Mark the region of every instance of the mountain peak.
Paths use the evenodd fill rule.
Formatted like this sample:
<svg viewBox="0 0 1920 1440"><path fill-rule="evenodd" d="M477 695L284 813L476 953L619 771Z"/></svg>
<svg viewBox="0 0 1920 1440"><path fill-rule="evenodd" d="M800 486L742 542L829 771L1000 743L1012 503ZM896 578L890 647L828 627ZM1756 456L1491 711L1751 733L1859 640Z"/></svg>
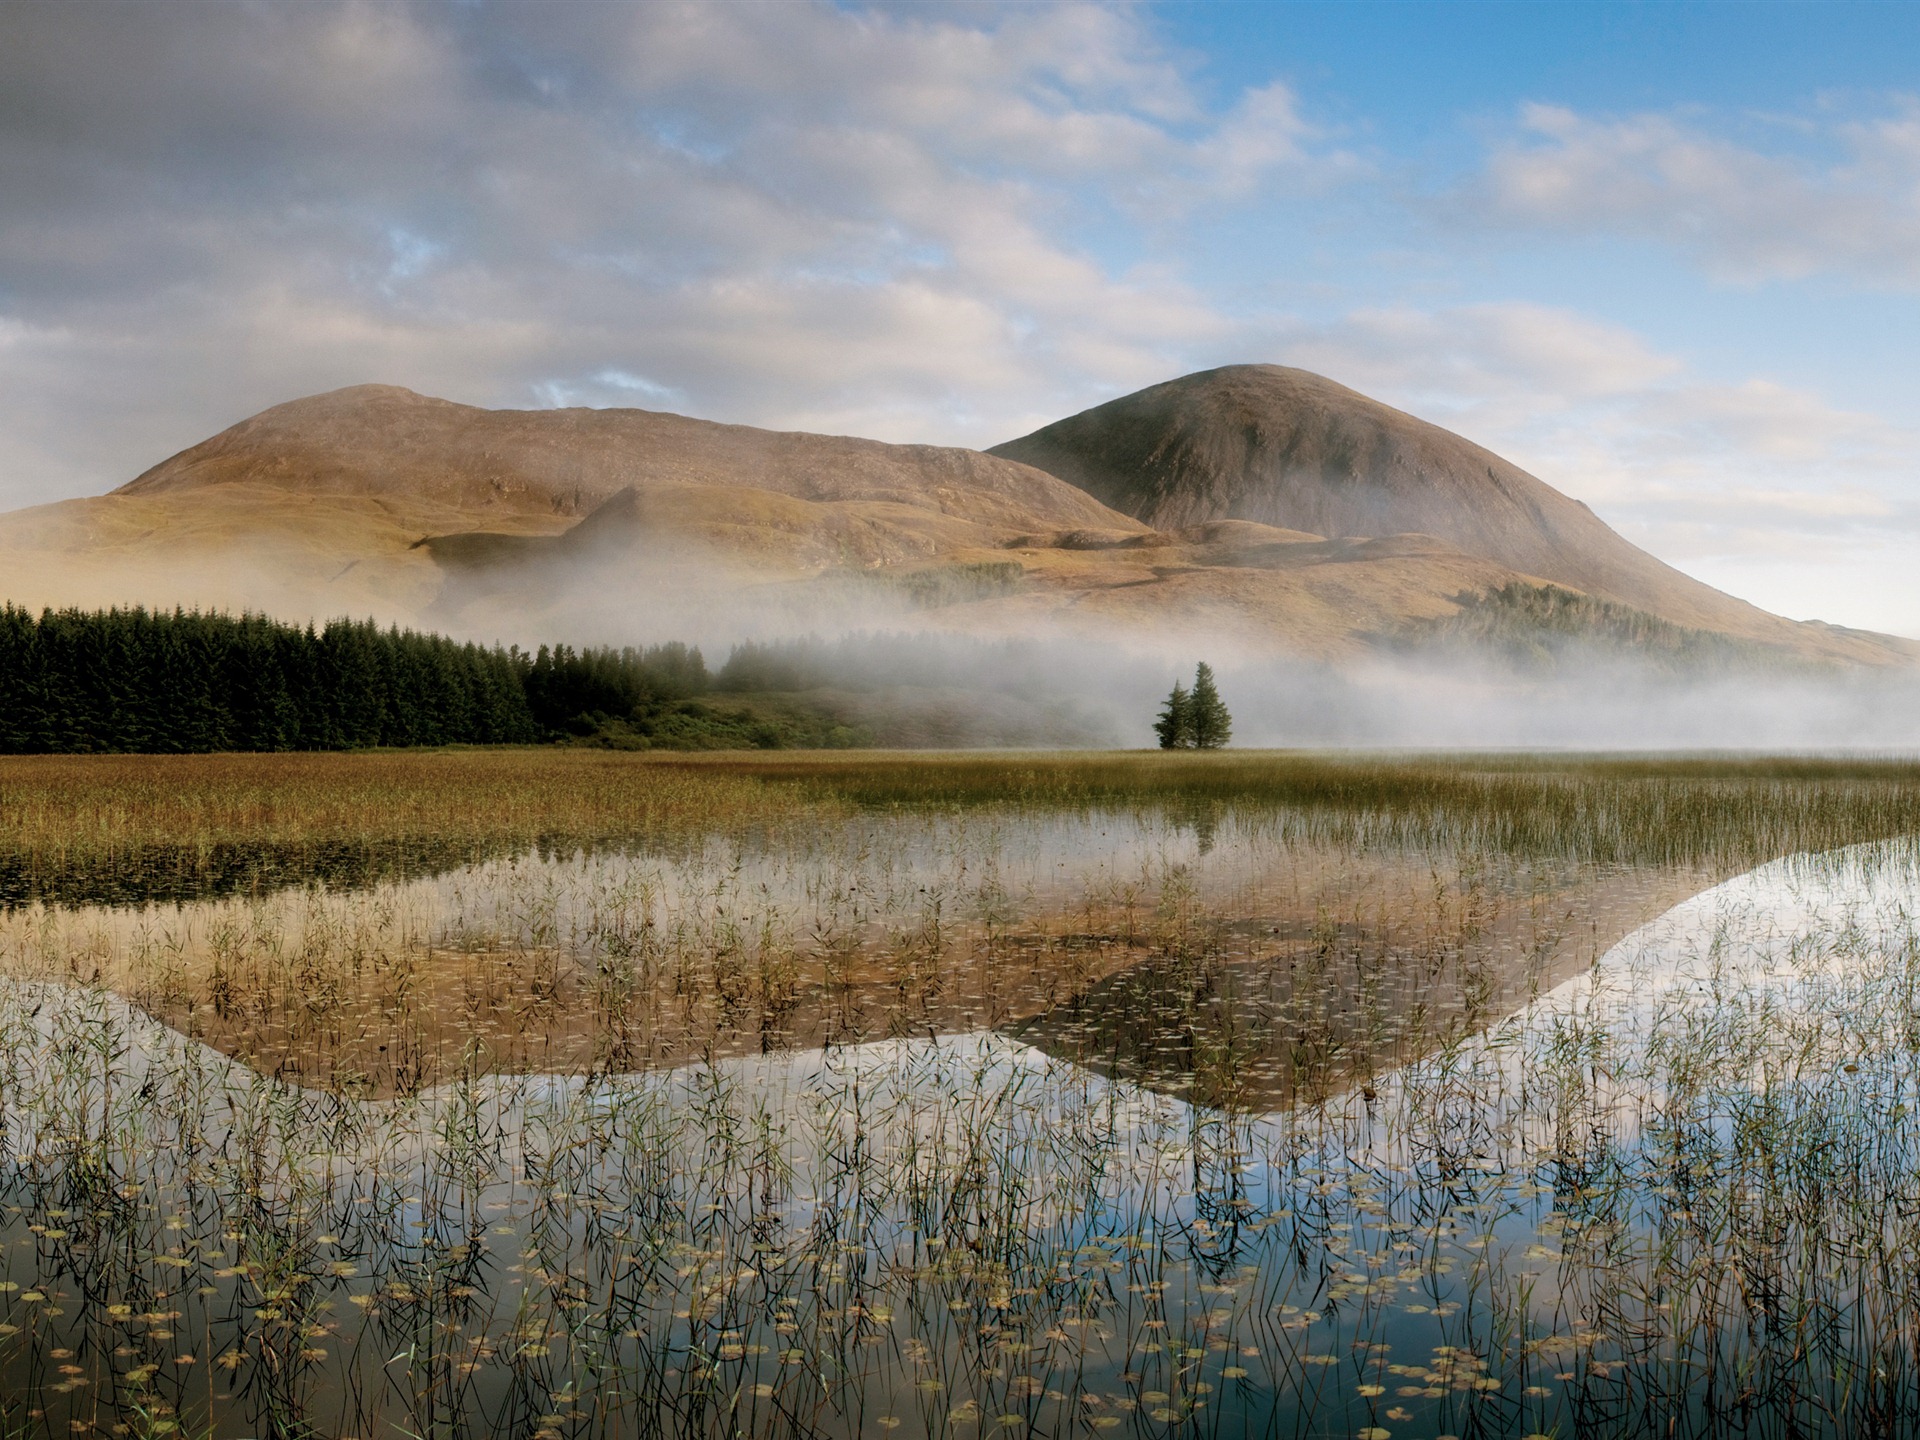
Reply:
<svg viewBox="0 0 1920 1440"><path fill-rule="evenodd" d="M754 627L792 586L869 570L983 567L1020 576L1008 592L954 609L941 623L1133 637L1210 634L1253 649L1330 658L1374 653L1380 639L1452 615L1474 596L1503 587L1555 585L1695 631L1715 631L1791 654L1890 663L1910 653L1901 643L1796 624L1709 588L1635 548L1581 504L1480 446L1307 370L1249 363L1190 374L1095 407L989 452L750 428L637 409L488 410L388 385L357 385L278 404L168 459L111 495L13 516L0 529L0 575L10 576L6 598L39 604L127 597L328 614L361 603L418 623L423 606L505 608L522 624L543 606L580 605L547 623L601 625L605 603L671 562L699 579L671 591L708 623L740 604Z"/></svg>
<svg viewBox="0 0 1920 1440"><path fill-rule="evenodd" d="M1748 631L1775 618L1672 569L1618 535L1584 505L1472 441L1307 370L1268 364L1237 364L1190 374L1113 400L991 449L991 453L1045 470L1159 530L1236 518L1338 538L1424 532L1525 575L1551 580L1688 625Z"/></svg>

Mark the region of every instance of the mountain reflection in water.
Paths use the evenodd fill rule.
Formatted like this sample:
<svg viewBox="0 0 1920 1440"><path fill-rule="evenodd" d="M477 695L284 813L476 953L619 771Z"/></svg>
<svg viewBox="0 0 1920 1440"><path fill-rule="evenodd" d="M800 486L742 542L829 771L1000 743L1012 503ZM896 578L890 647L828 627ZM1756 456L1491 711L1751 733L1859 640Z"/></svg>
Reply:
<svg viewBox="0 0 1920 1440"><path fill-rule="evenodd" d="M1208 1432L1723 1434L1730 1404L1765 1430L1868 1433L1915 1379L1873 1370L1902 1363L1870 1329L1831 1327L1822 1364L1806 1363L1805 1316L1914 1316L1910 1187L1920 1159L1911 1047L1894 1042L1910 1019L1920 878L1911 851L1867 849L1766 867L1688 900L1483 1033L1311 1103L1268 1113L1215 1109L1103 1075L995 1033L881 1040L618 1075L466 1075L398 1099L367 1099L269 1081L94 989L15 982L0 997L0 1086L6 1131L1 1411L17 1433L371 1434L931 1434ZM1759 1136L1795 1184L1773 1195L1751 1185ZM1096 1008L1095 1033L1119 1033L1121 1020ZM1257 942L1318 945L1313 932Z"/></svg>

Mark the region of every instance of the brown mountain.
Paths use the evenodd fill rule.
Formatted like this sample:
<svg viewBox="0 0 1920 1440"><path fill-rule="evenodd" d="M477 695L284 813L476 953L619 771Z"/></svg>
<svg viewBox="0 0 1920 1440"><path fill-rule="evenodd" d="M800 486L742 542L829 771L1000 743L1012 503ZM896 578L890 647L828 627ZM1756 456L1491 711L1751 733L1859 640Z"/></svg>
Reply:
<svg viewBox="0 0 1920 1440"><path fill-rule="evenodd" d="M812 503L888 505L1002 528L1111 522L1110 511L1044 473L971 450L770 431L634 409L485 410L419 395L399 387L364 384L275 406L159 464L114 493L154 497L234 483L265 484L303 495L368 497L438 504L474 518L496 514L516 521L579 518L625 488L693 485L761 489Z"/></svg>
<svg viewBox="0 0 1920 1440"><path fill-rule="evenodd" d="M1308 371L1270 365L1236 365L1189 375L1096 406L989 451L1057 475L1127 515L1163 530L1233 517L1334 538L1423 532L1512 570L1634 607L1675 623L1778 643L1797 644L1802 628L1688 577L1626 541L1583 505L1477 444Z"/></svg>
<svg viewBox="0 0 1920 1440"><path fill-rule="evenodd" d="M761 430L639 410L486 411L387 386L360 386L278 405L162 462L111 494L0 515L0 598L30 605L177 604L259 609L299 619L351 612L517 640L703 638L896 620L985 634L1065 629L1120 643L1205 633L1246 649L1338 659L1365 656L1396 637L1486 629L1490 611L1449 629L1465 597L1548 580L1613 604L1607 624L1632 634L1620 605L1789 656L1885 664L1907 659L1906 642L1779 619L1694 581L1631 546L1580 505L1472 443L1305 372L1254 365L1192 376L1109 403L990 452Z"/></svg>
<svg viewBox="0 0 1920 1440"><path fill-rule="evenodd" d="M916 564L1039 530L1092 528L1144 534L1145 529L1046 473L970 450L759 430L637 410L496 411L465 406L389 386L364 385L276 405L168 459L106 496L30 508L0 517L0 598L28 604L183 603L320 616L346 611L426 624L447 581L446 558L489 554L488 545L422 546L424 539L469 533L525 539L560 534L625 491L643 499L647 536L754 581L793 580L830 567Z"/></svg>

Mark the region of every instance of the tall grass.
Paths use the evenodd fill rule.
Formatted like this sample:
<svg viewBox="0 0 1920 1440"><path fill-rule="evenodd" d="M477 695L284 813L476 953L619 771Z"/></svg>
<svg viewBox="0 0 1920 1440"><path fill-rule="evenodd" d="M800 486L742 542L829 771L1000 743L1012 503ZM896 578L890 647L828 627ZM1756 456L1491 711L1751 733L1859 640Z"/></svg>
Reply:
<svg viewBox="0 0 1920 1440"><path fill-rule="evenodd" d="M607 851L553 850L368 889L318 882L182 905L21 907L0 916L0 977L105 986L190 1035L269 1073L362 1094L415 1090L470 1066L505 1071L635 1069L698 1058L1016 1024L1060 1053L1177 1083L1179 1064L1140 1067L1161 1034L1207 1028L1215 1015L1250 1014L1241 1040L1300 1054L1260 1092L1274 1097L1416 1049L1584 964L1608 941L1703 880L1380 845L1366 852L1323 842L1270 814L1200 821L1114 812L1013 821L990 815L848 814L801 831Z"/></svg>
<svg viewBox="0 0 1920 1440"><path fill-rule="evenodd" d="M200 857L268 856L277 872L296 871L303 857L421 854L425 864L537 845L646 840L766 826L806 826L856 809L981 810L1022 813L1182 807L1200 824L1223 808L1287 813L1326 836L1555 857L1585 863L1748 863L1920 830L1920 765L1906 760L1701 756L1639 758L1293 753L778 754L654 755L535 749L289 755L0 757L0 875L15 896L55 887L53 877L138 870L190 872Z"/></svg>
<svg viewBox="0 0 1920 1440"><path fill-rule="evenodd" d="M34 899L132 901L269 889L310 879L350 884L437 870L533 847L649 837L662 842L719 828L793 821L800 809L753 776L662 767L630 755L545 748L257 755L0 757L0 905Z"/></svg>
<svg viewBox="0 0 1920 1440"><path fill-rule="evenodd" d="M1212 807L1292 812L1319 822L1323 834L1545 856L1595 863L1754 863L1788 854L1911 833L1920 828L1920 765L1906 759L1702 756L1637 757L1283 752L1219 754L1124 754L954 755L901 758L769 756L723 763L726 773L791 784L820 799L883 807L1059 808L1181 805L1202 816Z"/></svg>
<svg viewBox="0 0 1920 1440"><path fill-rule="evenodd" d="M1539 1011L1360 1090L1268 1119L1191 1106L991 1038L915 1041L572 1082L467 1078L403 1103L307 1095L215 1063L132 1013L95 999L22 990L0 1007L15 1243L0 1305L15 1353L39 1356L45 1381L10 1403L15 1424L40 1433L123 1424L140 1433L621 1435L1082 1434L1901 1435L1918 1408L1913 1002L1919 944L1898 893L1920 884L1909 855L1864 908L1857 876L1774 877L1622 964L1591 1004Z"/></svg>
<svg viewBox="0 0 1920 1440"><path fill-rule="evenodd" d="M66 904L43 887L0 922L0 1430L23 1435L1140 1435L1904 1435L1920 1425L1920 1007L1919 864L1899 844L1740 880L1573 982L1623 933L1691 891L1770 856L1915 832L1920 769L1877 761L1266 755L647 758L538 752L36 762L0 773L14 855L76 877L166 854L283 853L285 870L216 899L177 904ZM353 845L449 847L380 884L307 862Z"/></svg>

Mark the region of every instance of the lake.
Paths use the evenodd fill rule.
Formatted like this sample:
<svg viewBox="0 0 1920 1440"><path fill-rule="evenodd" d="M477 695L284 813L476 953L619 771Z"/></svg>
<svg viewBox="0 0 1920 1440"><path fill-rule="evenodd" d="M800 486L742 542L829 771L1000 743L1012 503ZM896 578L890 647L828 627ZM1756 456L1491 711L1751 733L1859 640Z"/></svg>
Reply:
<svg viewBox="0 0 1920 1440"><path fill-rule="evenodd" d="M1900 762L1289 756L1166 773L1150 757L774 762L631 774L690 787L683 812L597 834L423 836L350 865L351 835L308 834L241 882L146 839L97 858L18 847L15 873L69 877L0 911L0 1360L6 1433L381 1436L1182 1434L1420 1436L1905 1434L1919 1420L1920 942L1920 778Z"/></svg>

